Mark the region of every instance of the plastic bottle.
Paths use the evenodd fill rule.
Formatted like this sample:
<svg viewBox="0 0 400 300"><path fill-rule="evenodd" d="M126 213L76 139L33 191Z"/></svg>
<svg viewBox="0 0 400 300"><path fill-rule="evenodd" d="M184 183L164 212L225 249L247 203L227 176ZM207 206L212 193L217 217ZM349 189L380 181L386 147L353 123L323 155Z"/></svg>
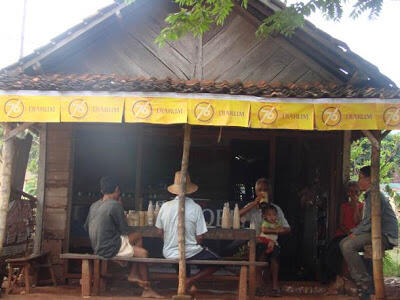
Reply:
<svg viewBox="0 0 400 300"><path fill-rule="evenodd" d="M239 208L237 202L235 205L233 216L233 229L240 229L240 221Z"/></svg>
<svg viewBox="0 0 400 300"><path fill-rule="evenodd" d="M229 214L230 214L229 209L229 204L225 202L223 210L222 215L221 227L225 229L226 229L230 228L229 223L230 223L230 219Z"/></svg>
<svg viewBox="0 0 400 300"><path fill-rule="evenodd" d="M152 226L154 225L154 211L152 201L150 201L148 206L147 215L147 225Z"/></svg>
<svg viewBox="0 0 400 300"><path fill-rule="evenodd" d="M156 223L160 208L159 204L157 201L155 206L154 213L154 224Z"/></svg>

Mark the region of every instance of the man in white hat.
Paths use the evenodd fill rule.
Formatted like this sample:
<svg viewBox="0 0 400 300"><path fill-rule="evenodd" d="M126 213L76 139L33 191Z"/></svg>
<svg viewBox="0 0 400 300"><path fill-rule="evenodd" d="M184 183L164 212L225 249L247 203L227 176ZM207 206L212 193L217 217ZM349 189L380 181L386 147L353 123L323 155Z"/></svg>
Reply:
<svg viewBox="0 0 400 300"><path fill-rule="evenodd" d="M185 197L185 251L186 259L191 260L216 260L220 257L208 249L201 246L202 236L207 232L207 228L203 213L202 208L189 197ZM172 200L164 203L159 212L155 225L159 230L160 235L164 238L163 254L166 259L179 259L178 238L178 213L179 197L177 196ZM200 271L191 277L190 266L187 264L187 278L186 285L189 287L191 292L195 292L194 282L198 280L214 273L217 269L216 267L203 265L199 266ZM168 187L168 191L173 194L179 195L181 179L181 173L179 170L175 175L174 183ZM189 175L187 175L186 184L186 195L194 193L198 190L198 185L191 183Z"/></svg>

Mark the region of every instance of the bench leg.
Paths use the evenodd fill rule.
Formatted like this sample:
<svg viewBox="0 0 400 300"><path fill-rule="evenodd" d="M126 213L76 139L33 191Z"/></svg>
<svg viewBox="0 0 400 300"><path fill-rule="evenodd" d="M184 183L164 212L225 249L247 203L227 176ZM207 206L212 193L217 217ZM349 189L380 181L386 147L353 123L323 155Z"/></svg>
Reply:
<svg viewBox="0 0 400 300"><path fill-rule="evenodd" d="M254 300L255 298L256 280L256 269L255 265L250 265L249 268L249 296L250 300ZM256 258L256 243L255 239L251 239L249 245L249 261L251 262L255 262Z"/></svg>
<svg viewBox="0 0 400 300"><path fill-rule="evenodd" d="M89 297L91 293L91 278L90 261L85 259L83 260L82 261L82 272L81 285L81 289L82 297Z"/></svg>
<svg viewBox="0 0 400 300"><path fill-rule="evenodd" d="M7 296L12 290L13 286L13 266L10 262L8 265L8 276L6 292Z"/></svg>
<svg viewBox="0 0 400 300"><path fill-rule="evenodd" d="M100 260L96 259L97 260L94 260L93 278L93 292L92 294L97 296L99 294L100 278Z"/></svg>
<svg viewBox="0 0 400 300"><path fill-rule="evenodd" d="M239 300L245 300L247 297L247 273L248 269L247 266L242 266L240 272L239 286L238 297Z"/></svg>
<svg viewBox="0 0 400 300"><path fill-rule="evenodd" d="M103 260L101 262L100 279L100 293L101 293L105 292L106 288L106 281L105 276L107 273L107 261Z"/></svg>
<svg viewBox="0 0 400 300"><path fill-rule="evenodd" d="M30 280L30 268L31 266L29 262L27 264L26 262L23 268L23 270L25 285L25 290L26 294L29 294L30 292L31 283Z"/></svg>

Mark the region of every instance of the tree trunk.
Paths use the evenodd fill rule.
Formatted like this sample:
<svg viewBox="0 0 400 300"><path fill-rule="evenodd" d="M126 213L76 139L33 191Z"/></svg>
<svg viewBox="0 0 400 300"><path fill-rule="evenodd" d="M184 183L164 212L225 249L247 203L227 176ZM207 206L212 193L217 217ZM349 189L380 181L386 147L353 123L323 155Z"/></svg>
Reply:
<svg viewBox="0 0 400 300"><path fill-rule="evenodd" d="M2 253L4 241L6 234L6 223L9 201L11 193L11 189L12 171L13 157L15 152L14 139L9 139L3 143L2 156L2 164L0 170L0 227L0 253ZM11 131L11 127L9 123L3 123L3 136L5 136Z"/></svg>
<svg viewBox="0 0 400 300"><path fill-rule="evenodd" d="M179 274L178 295L184 295L186 292L186 270L185 247L185 204L186 182L186 178L188 167L189 157L191 138L191 126L188 124L184 124L184 136L183 153L181 167L181 188L179 196L178 233L179 257Z"/></svg>
<svg viewBox="0 0 400 300"><path fill-rule="evenodd" d="M371 231L372 243L373 265L373 273L375 289L375 299L385 299L385 294L383 273L382 252L382 243L381 220L381 212L380 189L379 185L380 181L380 147L381 143L380 132L374 136L377 136L378 148L373 144L371 154L371 208L372 226Z"/></svg>

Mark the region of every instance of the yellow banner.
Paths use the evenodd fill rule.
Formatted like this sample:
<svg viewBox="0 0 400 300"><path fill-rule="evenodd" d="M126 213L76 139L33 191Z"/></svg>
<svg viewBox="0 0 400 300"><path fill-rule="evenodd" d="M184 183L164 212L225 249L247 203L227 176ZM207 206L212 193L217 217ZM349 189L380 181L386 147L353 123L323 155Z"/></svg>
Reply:
<svg viewBox="0 0 400 300"><path fill-rule="evenodd" d="M349 103L331 104L321 104L314 104L316 123L316 129L321 130L371 130L378 129L378 122L377 105L373 103L361 103L353 104Z"/></svg>
<svg viewBox="0 0 400 300"><path fill-rule="evenodd" d="M39 96L14 96L11 95L7 96L0 96L0 103L1 107L0 114L0 121L5 122L60 122L60 105L58 101L55 101L53 97Z"/></svg>
<svg viewBox="0 0 400 300"><path fill-rule="evenodd" d="M387 129L389 130L394 129L400 129L400 104L377 104L378 120L378 129L382 130Z"/></svg>
<svg viewBox="0 0 400 300"><path fill-rule="evenodd" d="M255 102L251 102L251 118L250 122L252 128L288 129L313 130L314 124L313 104L293 103L277 103Z"/></svg>
<svg viewBox="0 0 400 300"><path fill-rule="evenodd" d="M223 100L194 99L193 99L187 101L189 101L188 123L194 125L202 125L225 126L233 126L248 127L250 110L250 102L239 101Z"/></svg>
<svg viewBox="0 0 400 300"><path fill-rule="evenodd" d="M94 97L90 96L78 97L73 97L70 96L66 97L60 97L61 101L61 122L88 122L121 123L122 119L124 104L124 98L118 97Z"/></svg>
<svg viewBox="0 0 400 300"><path fill-rule="evenodd" d="M187 123L187 102L185 99L163 98L143 98L135 97L133 98L126 98L125 103L125 121L129 123L141 123L164 124L170 124Z"/></svg>

